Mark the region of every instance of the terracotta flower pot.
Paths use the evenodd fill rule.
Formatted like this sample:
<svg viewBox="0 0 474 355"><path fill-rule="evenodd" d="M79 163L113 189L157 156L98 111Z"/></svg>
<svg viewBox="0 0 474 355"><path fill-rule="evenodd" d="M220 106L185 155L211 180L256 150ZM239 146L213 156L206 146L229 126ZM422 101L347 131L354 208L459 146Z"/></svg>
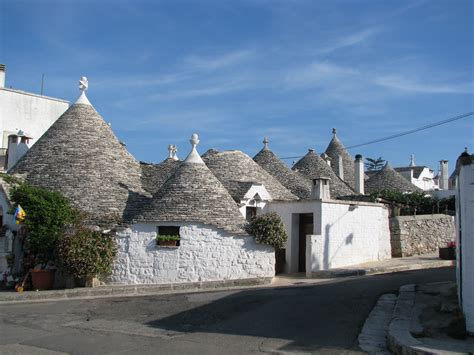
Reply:
<svg viewBox="0 0 474 355"><path fill-rule="evenodd" d="M176 240L158 240L158 245L161 246L177 246L178 241Z"/></svg>
<svg viewBox="0 0 474 355"><path fill-rule="evenodd" d="M39 270L31 269L30 272L32 280L33 289L36 290L49 290L53 288L55 272L56 271L51 269L43 270Z"/></svg>

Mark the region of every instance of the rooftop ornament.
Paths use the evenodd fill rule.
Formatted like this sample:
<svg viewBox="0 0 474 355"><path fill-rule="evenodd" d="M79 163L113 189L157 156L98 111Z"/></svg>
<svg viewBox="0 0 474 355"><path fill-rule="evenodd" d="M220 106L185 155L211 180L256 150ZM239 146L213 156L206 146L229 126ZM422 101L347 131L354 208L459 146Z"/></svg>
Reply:
<svg viewBox="0 0 474 355"><path fill-rule="evenodd" d="M196 148L200 141L198 136L195 132L191 137L190 141L192 148L191 152L190 152L185 161L185 163L203 164L204 166L204 162L197 151Z"/></svg>
<svg viewBox="0 0 474 355"><path fill-rule="evenodd" d="M334 128L332 129L332 133L335 137L336 136L336 132L337 132L336 128Z"/></svg>
<svg viewBox="0 0 474 355"><path fill-rule="evenodd" d="M171 159L175 161L178 161L179 159L177 156L177 152L178 150L176 145L170 145L172 144L168 145L168 149L169 153L168 159Z"/></svg>
<svg viewBox="0 0 474 355"><path fill-rule="evenodd" d="M79 98L78 99L75 104L83 104L92 106L85 93L88 89L88 85L89 86L87 77L84 76L80 78L79 83L79 88L81 93Z"/></svg>
<svg viewBox="0 0 474 355"><path fill-rule="evenodd" d="M263 143L264 145L263 149L266 150L270 149L269 148L268 145L269 141L267 137L264 137Z"/></svg>

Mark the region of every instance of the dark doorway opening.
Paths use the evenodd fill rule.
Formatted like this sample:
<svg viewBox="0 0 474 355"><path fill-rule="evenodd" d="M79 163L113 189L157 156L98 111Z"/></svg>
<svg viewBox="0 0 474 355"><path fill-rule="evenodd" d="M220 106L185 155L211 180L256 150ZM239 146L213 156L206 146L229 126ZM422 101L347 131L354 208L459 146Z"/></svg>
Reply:
<svg viewBox="0 0 474 355"><path fill-rule="evenodd" d="M298 265L298 272L306 272L306 235L313 234L313 214L300 214L299 219L299 249L298 256L299 254Z"/></svg>

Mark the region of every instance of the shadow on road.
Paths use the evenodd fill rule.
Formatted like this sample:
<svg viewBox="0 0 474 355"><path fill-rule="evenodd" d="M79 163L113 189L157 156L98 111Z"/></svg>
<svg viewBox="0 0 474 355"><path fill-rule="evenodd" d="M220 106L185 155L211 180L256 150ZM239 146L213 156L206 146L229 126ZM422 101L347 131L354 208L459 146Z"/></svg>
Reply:
<svg viewBox="0 0 474 355"><path fill-rule="evenodd" d="M206 304L159 319L145 323L153 327L187 333L200 332L252 336L272 339L280 343L279 350L340 349L357 350L356 338L367 316L381 294L391 292L397 292L400 286L406 284L454 280L454 268L440 268L431 270L413 271L393 274L370 276L341 280L332 283L307 286L252 290L241 291L210 302Z"/></svg>

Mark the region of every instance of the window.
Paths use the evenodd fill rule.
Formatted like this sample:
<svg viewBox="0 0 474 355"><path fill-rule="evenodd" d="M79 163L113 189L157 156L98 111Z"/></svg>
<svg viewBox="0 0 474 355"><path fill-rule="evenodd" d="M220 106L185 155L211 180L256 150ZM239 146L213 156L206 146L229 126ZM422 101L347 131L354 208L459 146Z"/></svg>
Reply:
<svg viewBox="0 0 474 355"><path fill-rule="evenodd" d="M172 247L179 246L180 242L179 238L180 236L179 231L180 227L178 226L158 226L157 234L157 245L161 246Z"/></svg>
<svg viewBox="0 0 474 355"><path fill-rule="evenodd" d="M256 218L257 212L257 207L248 207L250 206L246 207L246 219L247 221L251 221L255 216Z"/></svg>

